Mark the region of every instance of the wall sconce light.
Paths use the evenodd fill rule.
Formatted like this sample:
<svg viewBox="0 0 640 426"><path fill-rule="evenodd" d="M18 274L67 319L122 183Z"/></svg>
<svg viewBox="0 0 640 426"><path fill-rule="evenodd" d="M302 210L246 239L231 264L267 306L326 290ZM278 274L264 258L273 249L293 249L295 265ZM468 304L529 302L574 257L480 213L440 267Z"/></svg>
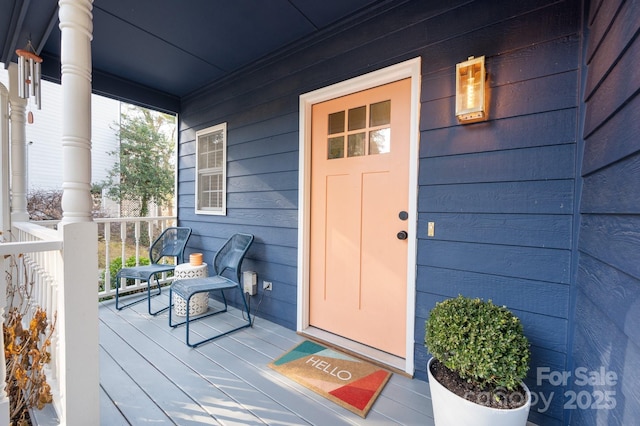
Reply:
<svg viewBox="0 0 640 426"><path fill-rule="evenodd" d="M27 99L31 96L34 96L37 108L41 110L41 68L42 58L36 55L30 40L27 45L26 49L17 49L16 53L18 57L18 94L20 98Z"/></svg>
<svg viewBox="0 0 640 426"><path fill-rule="evenodd" d="M486 114L485 91L485 81L486 77L485 68L485 55L478 58L471 56L467 61L456 64L456 115L460 123L470 123L485 120L488 118Z"/></svg>

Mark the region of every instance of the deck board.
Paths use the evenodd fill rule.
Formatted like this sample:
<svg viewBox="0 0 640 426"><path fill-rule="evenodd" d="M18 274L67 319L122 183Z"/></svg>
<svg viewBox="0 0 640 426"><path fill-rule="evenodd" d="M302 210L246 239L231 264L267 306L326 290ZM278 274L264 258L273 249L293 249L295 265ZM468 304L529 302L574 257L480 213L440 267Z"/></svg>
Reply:
<svg viewBox="0 0 640 426"><path fill-rule="evenodd" d="M241 330L194 349L186 346L184 326L172 330L168 325L168 316L166 312L154 317L148 315L144 303L117 312L113 302L102 302L100 306L100 345L101 425L169 424L184 425L390 425L433 425L431 404L427 383L394 373L365 420L268 368L268 364L304 339L293 331L259 318L255 319L253 327ZM232 310L230 314L224 314L193 323L192 332L205 335L241 320L240 311ZM153 299L156 307L168 302L168 297L164 294Z"/></svg>
<svg viewBox="0 0 640 426"><path fill-rule="evenodd" d="M100 391L100 424L102 425L125 426L129 425L126 419L114 404L109 395L105 391L101 386Z"/></svg>

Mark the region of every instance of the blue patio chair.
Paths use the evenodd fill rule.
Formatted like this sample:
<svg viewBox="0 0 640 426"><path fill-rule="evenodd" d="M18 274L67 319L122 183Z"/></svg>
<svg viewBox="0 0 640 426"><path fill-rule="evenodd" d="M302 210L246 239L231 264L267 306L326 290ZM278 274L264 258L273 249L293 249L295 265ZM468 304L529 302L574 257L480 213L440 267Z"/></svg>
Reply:
<svg viewBox="0 0 640 426"><path fill-rule="evenodd" d="M213 265L214 276L199 278L195 278L175 280L170 287L170 307L173 307L173 295L175 294L181 297L186 302L186 320L173 324L172 315L173 308L169 312L169 325L174 328L181 325L186 324L186 344L192 348L222 336L252 325L249 308L243 292L240 280L241 266L245 256L254 239L253 235L237 233L227 240L214 256ZM190 340L190 322L198 320L222 313L227 311L227 302L224 290L237 291L242 300L246 321L241 325L198 341L193 344ZM190 303L193 296L200 293L219 292L224 304L224 308L205 313L192 319L190 313Z"/></svg>
<svg viewBox="0 0 640 426"><path fill-rule="evenodd" d="M169 308L166 307L154 312L151 311L151 298L161 294L161 287L159 282L158 275L165 272L173 271L176 265L184 262L184 251L188 240L192 231L190 227L169 227L163 231L151 245L149 249L149 256L150 264L120 269L116 276L117 281L116 290L116 309L120 310L124 308L148 300L148 313L154 316ZM120 304L120 282L122 278L129 279L138 279L147 283L147 295L143 297L123 305ZM151 294L152 279L157 287L157 293ZM173 263L160 263L161 261L166 262L170 259Z"/></svg>

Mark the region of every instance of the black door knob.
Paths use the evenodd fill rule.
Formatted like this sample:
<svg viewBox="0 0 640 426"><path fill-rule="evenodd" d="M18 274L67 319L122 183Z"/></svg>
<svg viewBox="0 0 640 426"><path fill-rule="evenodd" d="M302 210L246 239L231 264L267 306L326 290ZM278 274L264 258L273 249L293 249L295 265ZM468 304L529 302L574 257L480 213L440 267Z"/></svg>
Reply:
<svg viewBox="0 0 640 426"><path fill-rule="evenodd" d="M401 231L397 233L397 237L399 240L403 240L407 239L408 235L406 231Z"/></svg>

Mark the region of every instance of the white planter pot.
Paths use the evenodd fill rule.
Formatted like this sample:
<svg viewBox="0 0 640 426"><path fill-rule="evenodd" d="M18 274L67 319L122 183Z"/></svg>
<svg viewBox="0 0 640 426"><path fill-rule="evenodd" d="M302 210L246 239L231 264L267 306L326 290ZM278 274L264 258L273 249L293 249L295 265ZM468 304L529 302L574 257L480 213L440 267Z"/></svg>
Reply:
<svg viewBox="0 0 640 426"><path fill-rule="evenodd" d="M427 364L427 369L435 422L435 426L461 426L465 425L482 426L526 426L531 402L531 395L529 390L523 382L522 385L526 392L527 402L524 406L514 409L497 409L483 406L472 402L460 397L447 389L436 380L432 375L430 371L430 366L434 359L432 357Z"/></svg>

